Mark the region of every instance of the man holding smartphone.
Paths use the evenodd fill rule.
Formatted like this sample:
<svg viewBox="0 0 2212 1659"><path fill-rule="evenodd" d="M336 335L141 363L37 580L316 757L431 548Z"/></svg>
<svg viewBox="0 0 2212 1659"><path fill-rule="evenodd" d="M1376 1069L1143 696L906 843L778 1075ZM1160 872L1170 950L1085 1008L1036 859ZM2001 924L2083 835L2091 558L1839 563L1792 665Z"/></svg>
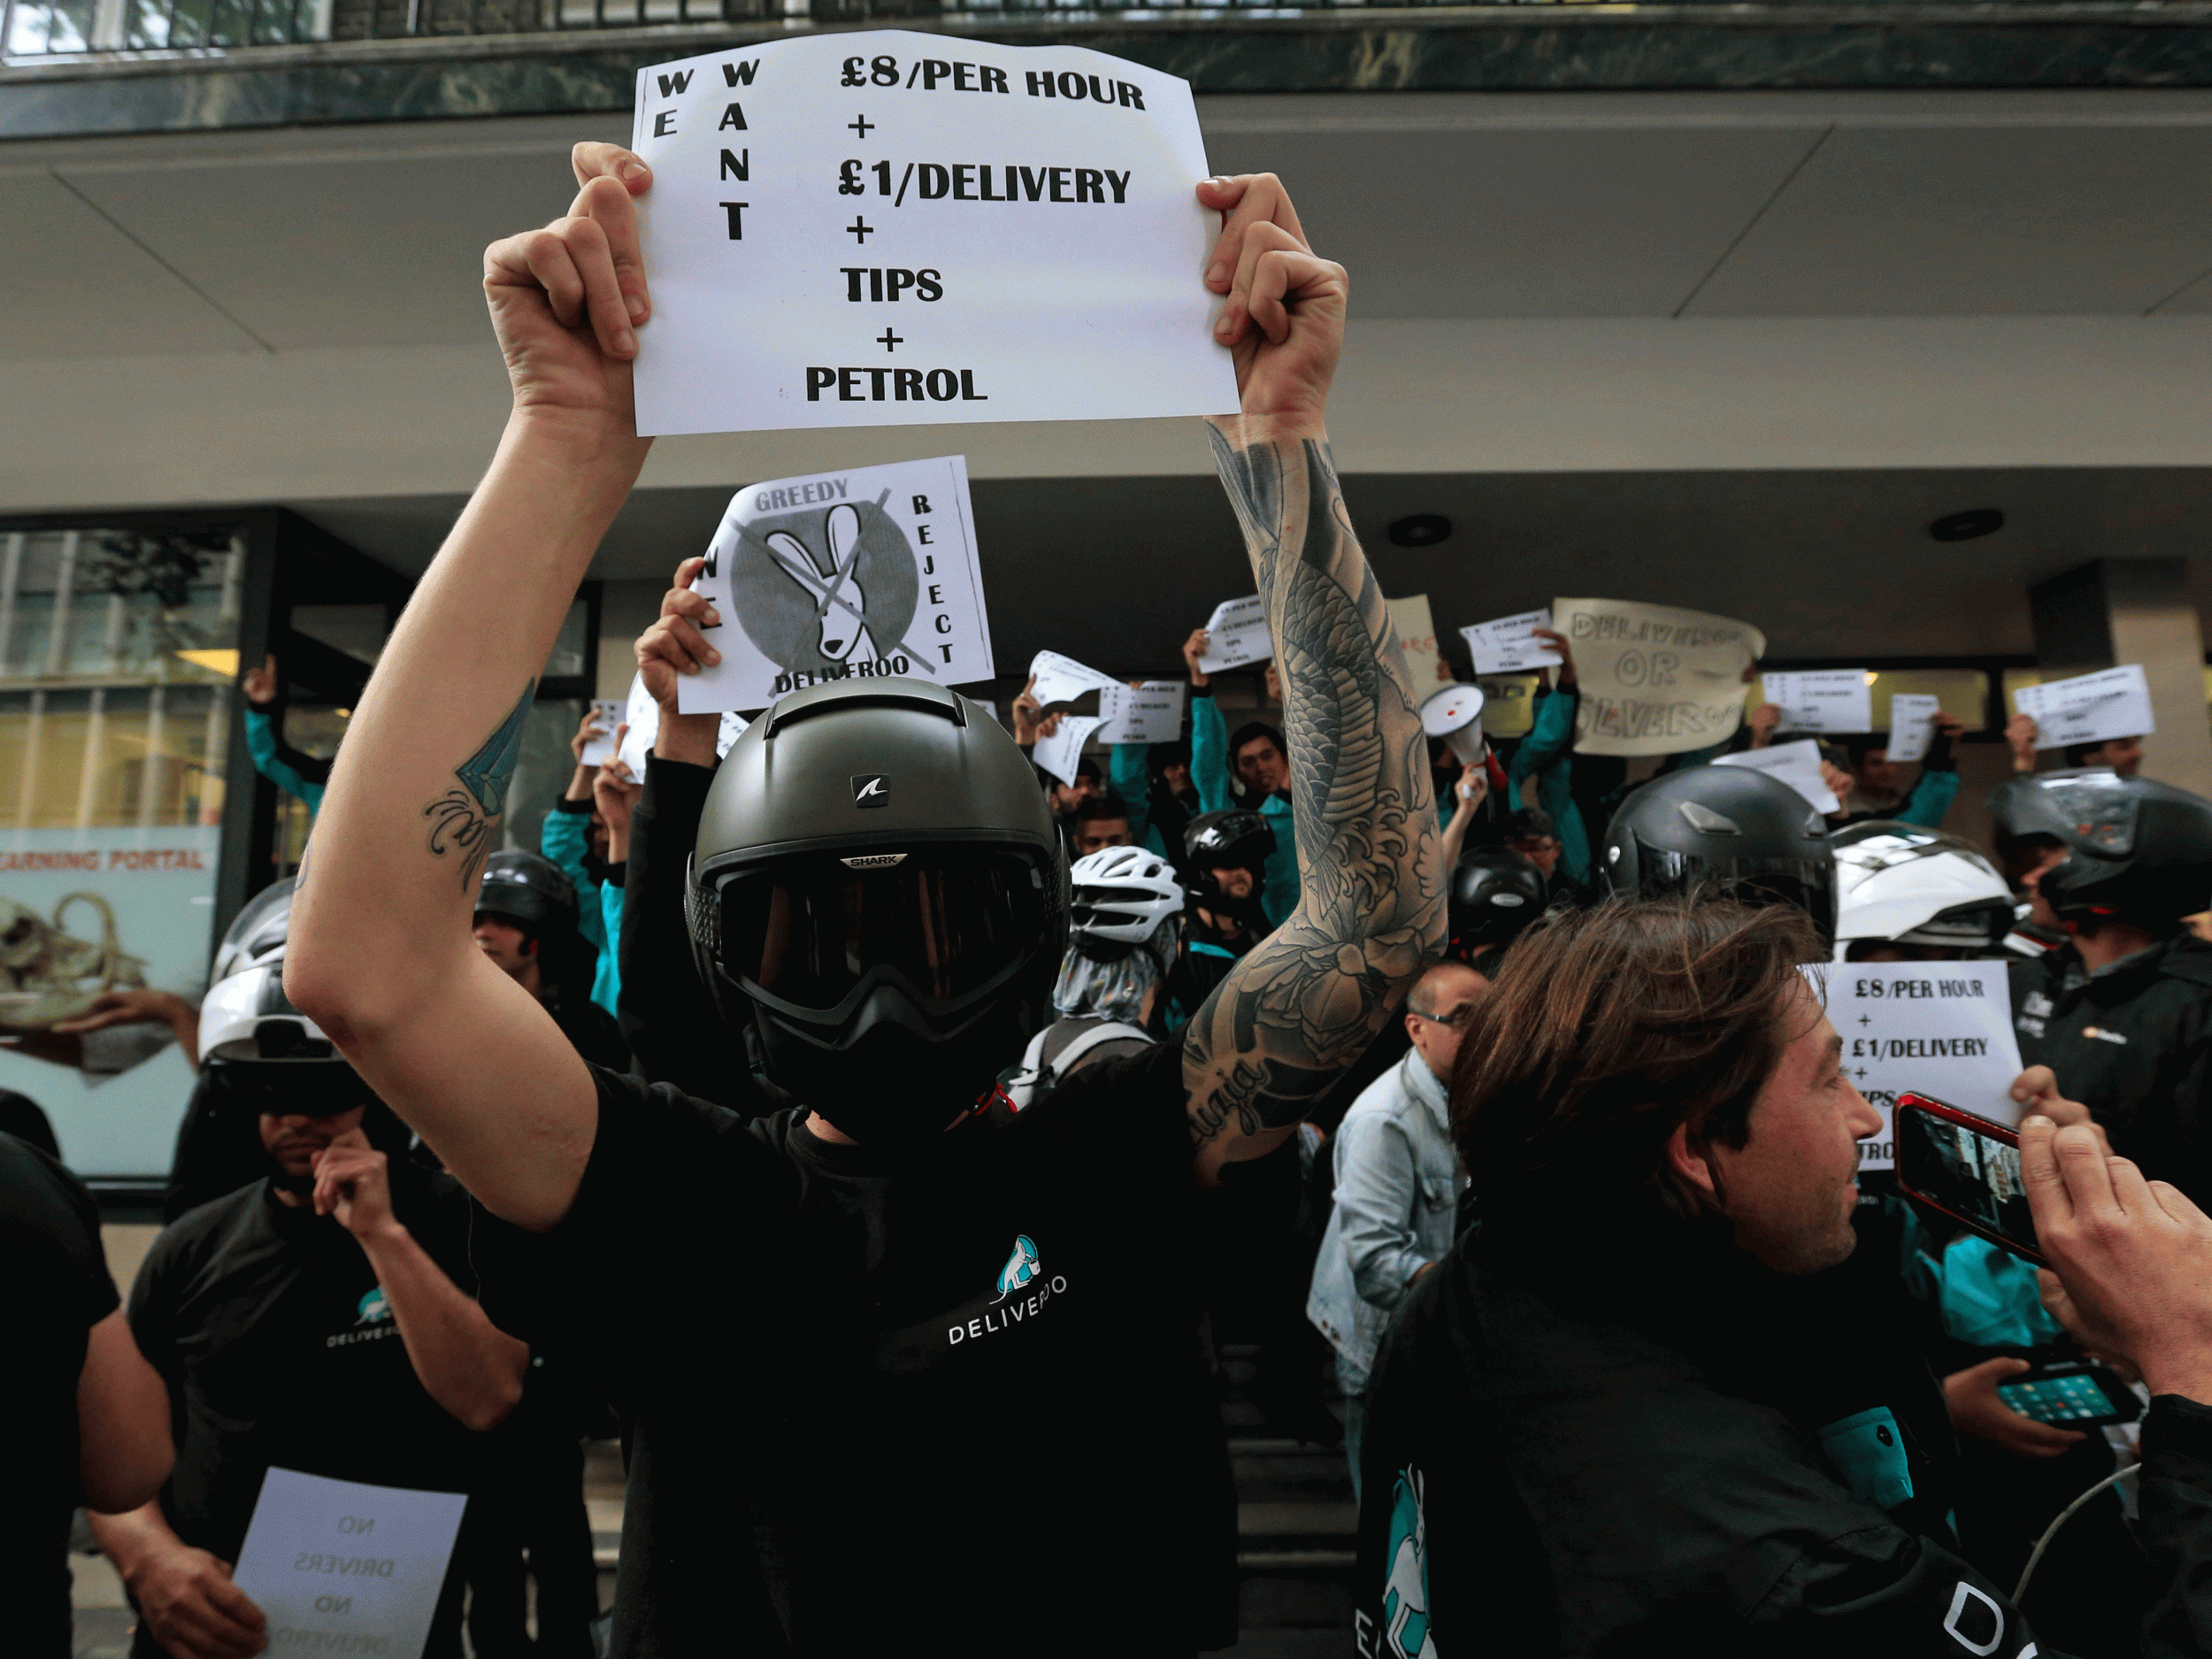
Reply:
<svg viewBox="0 0 2212 1659"><path fill-rule="evenodd" d="M1360 1644L1368 1657L1472 1649L1577 1654L1663 1650L1692 1635L1717 1650L2055 1658L1998 1586L1962 1558L1949 1527L1949 1425L1925 1367L1899 1338L1840 1321L1831 1272L1853 1252L1857 1142L1878 1120L1840 1069L1840 1044L1798 965L1817 949L1813 932L1790 907L1746 908L1693 898L1605 907L1558 921L1517 943L1516 966L1476 1008L1454 1087L1454 1131L1484 1214L1484 1230L1416 1286L1372 1383L1363 1486ZM2177 1192L2107 1156L2093 1129L2034 1115L2023 1126L2023 1159L2055 1306L2085 1346L2132 1359L2157 1396L2146 1422L2140 1506L2154 1575L2145 1654L2197 1653L2212 1603L2212 1223Z"/></svg>

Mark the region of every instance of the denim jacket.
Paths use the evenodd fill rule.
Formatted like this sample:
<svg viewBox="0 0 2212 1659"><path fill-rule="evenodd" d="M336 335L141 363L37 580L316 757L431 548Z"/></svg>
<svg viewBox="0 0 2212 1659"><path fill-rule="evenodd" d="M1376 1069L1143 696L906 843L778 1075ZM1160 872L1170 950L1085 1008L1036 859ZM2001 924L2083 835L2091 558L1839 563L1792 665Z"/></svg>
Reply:
<svg viewBox="0 0 2212 1659"><path fill-rule="evenodd" d="M1446 1254L1455 1241L1457 1202L1464 1181L1449 1134L1447 1090L1416 1049L1356 1097L1334 1139L1335 1203L1318 1251L1307 1309L1308 1317L1339 1351L1339 1379L1349 1392L1363 1389L1383 1333L1419 1269Z"/></svg>

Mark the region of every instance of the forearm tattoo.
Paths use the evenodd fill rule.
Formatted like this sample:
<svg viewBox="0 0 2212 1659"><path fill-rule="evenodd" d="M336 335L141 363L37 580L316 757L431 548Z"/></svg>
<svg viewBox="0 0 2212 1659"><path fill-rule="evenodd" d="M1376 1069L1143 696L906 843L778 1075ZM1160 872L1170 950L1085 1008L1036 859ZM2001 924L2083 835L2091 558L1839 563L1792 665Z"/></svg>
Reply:
<svg viewBox="0 0 2212 1659"><path fill-rule="evenodd" d="M469 893L488 855L491 829L503 811L504 799L518 760L527 714L533 703L536 680L529 680L517 703L480 749L455 772L460 785L425 807L423 815L432 821L427 847L434 856L459 854L461 887Z"/></svg>
<svg viewBox="0 0 2212 1659"><path fill-rule="evenodd" d="M1383 595L1356 541L1327 448L1313 440L1233 443L1210 425L1218 469L1244 532L1269 618L1281 682L1302 895L1297 910L1236 965L1187 1028L1184 1054L1194 1132L1201 1141L1222 1134L1254 1135L1299 1122L1379 1031L1422 966L1440 953L1444 934L1444 881L1422 723Z"/></svg>

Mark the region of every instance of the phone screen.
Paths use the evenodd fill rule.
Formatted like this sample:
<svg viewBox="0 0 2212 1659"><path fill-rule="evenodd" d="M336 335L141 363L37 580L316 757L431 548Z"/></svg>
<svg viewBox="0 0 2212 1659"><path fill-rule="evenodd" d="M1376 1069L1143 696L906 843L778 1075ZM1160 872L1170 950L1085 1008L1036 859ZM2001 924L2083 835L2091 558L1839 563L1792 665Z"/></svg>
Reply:
<svg viewBox="0 0 2212 1659"><path fill-rule="evenodd" d="M2017 1148L1997 1136L1905 1104L1895 1112L1896 1164L1903 1183L1941 1209L1978 1224L2008 1241L2039 1256Z"/></svg>
<svg viewBox="0 0 2212 1659"><path fill-rule="evenodd" d="M2116 1418L2120 1414L2093 1375L2085 1372L2026 1379L1997 1385L1997 1392L2003 1403L2014 1411L2040 1422L2061 1423Z"/></svg>

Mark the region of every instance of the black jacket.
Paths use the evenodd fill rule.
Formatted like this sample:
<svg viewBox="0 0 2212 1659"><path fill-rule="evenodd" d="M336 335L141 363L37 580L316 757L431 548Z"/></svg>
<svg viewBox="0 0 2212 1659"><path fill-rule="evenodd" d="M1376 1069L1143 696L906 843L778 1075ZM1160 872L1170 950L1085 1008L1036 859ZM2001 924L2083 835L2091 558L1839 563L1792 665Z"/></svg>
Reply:
<svg viewBox="0 0 2212 1659"><path fill-rule="evenodd" d="M2212 1202L2212 947L2185 933L2090 979L2070 947L2013 964L2010 971L2016 1025L2024 1064L2050 1065L2065 1096L2087 1103L2119 1155L2136 1160L2149 1178L2170 1180L2202 1203Z"/></svg>
<svg viewBox="0 0 2212 1659"><path fill-rule="evenodd" d="M1948 1426L1926 1373L1849 1306L1860 1292L1847 1271L1786 1281L1726 1246L1625 1252L1571 1269L1463 1246L1417 1287L1378 1361L1363 1450L1357 1637L1362 1655L1638 1655L1658 1653L2023 1659L2034 1637L2001 1589L1959 1557L1945 1521ZM2212 1409L2166 1396L2147 1418L2140 1504L2154 1580L2143 1655L2202 1654L2212 1640Z"/></svg>

